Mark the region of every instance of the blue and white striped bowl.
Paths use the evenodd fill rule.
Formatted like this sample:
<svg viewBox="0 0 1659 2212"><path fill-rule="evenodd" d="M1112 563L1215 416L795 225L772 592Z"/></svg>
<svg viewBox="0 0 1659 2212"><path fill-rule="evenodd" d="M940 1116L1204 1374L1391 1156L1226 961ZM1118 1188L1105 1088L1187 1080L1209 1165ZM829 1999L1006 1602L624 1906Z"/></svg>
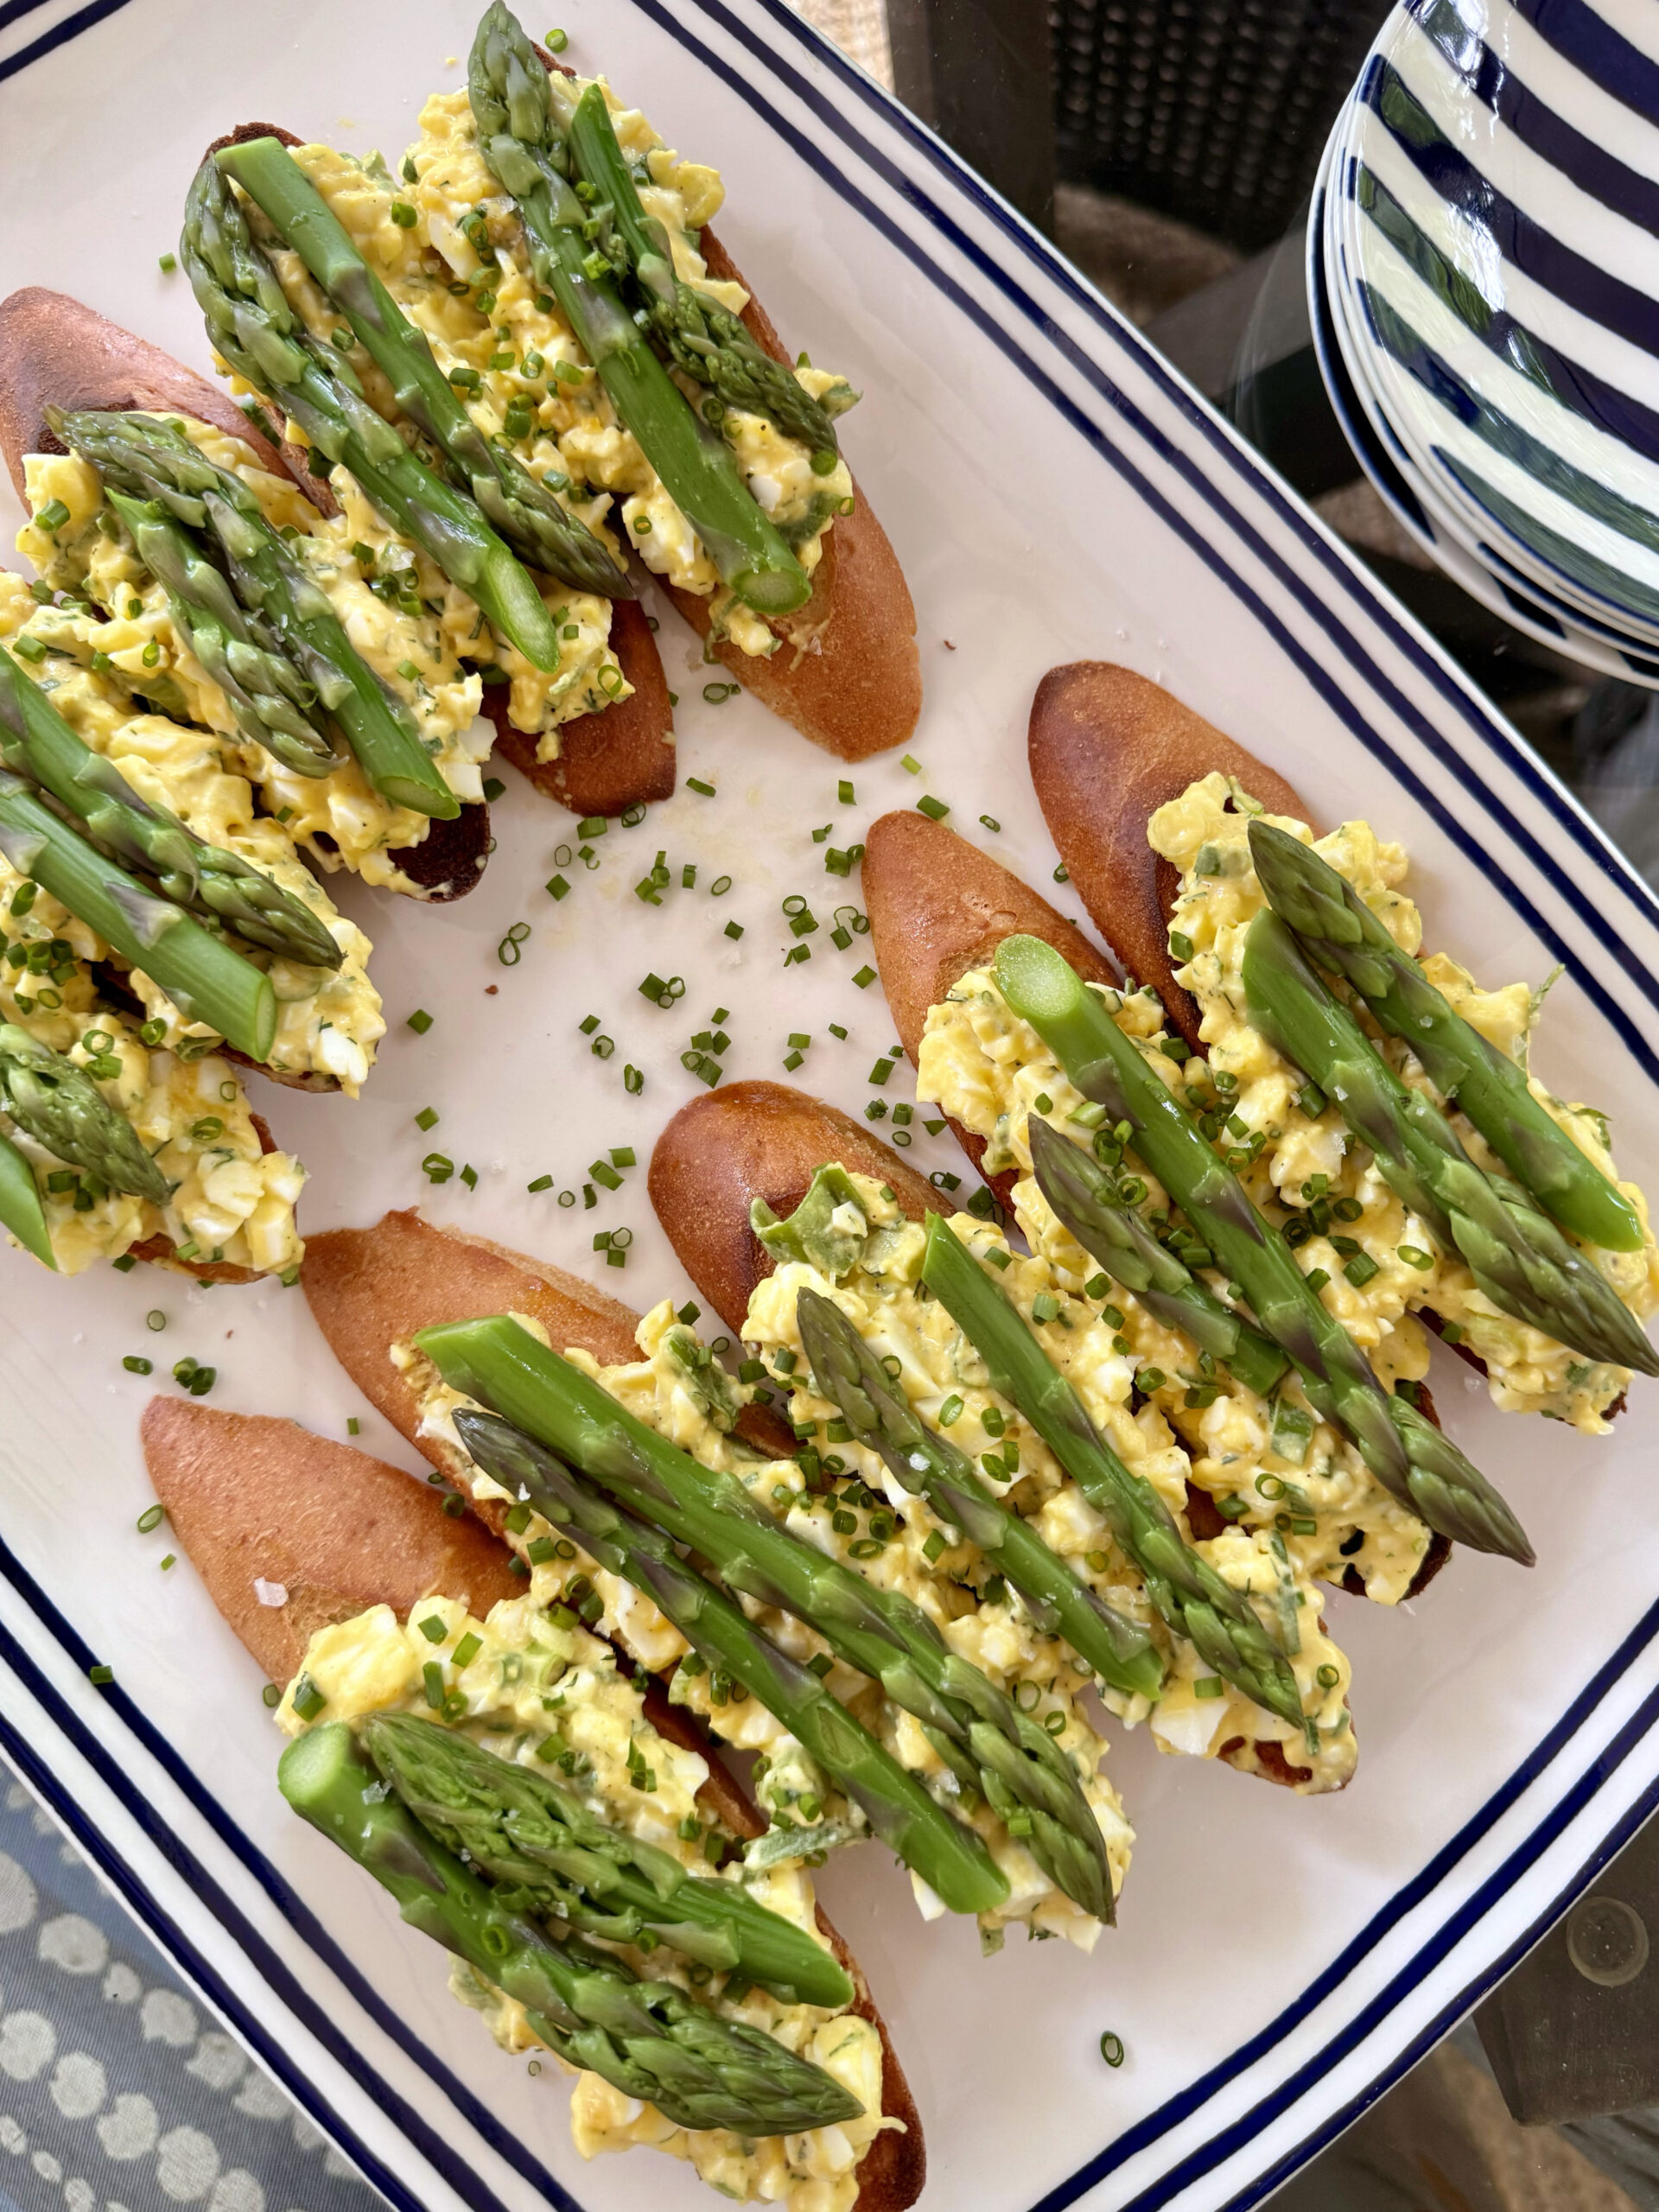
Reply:
<svg viewBox="0 0 1659 2212"><path fill-rule="evenodd" d="M1386 420L1442 524L1507 597L1517 588L1616 648L1652 654L1659 645L1659 9L1620 0L1403 0L1382 32L1333 137L1324 214L1332 315L1351 335L1361 400Z"/></svg>

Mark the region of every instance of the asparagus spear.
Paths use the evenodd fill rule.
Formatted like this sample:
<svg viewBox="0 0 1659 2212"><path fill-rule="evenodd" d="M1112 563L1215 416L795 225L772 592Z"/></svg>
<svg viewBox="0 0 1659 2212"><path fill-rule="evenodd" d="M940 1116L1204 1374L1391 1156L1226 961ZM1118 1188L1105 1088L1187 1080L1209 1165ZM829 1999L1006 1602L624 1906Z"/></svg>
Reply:
<svg viewBox="0 0 1659 2212"><path fill-rule="evenodd" d="M1220 1300L1152 1235L1135 1209L1121 1199L1113 1179L1091 1154L1058 1135L1047 1122L1033 1114L1027 1124L1034 1176L1046 1200L1062 1224L1118 1284L1134 1294L1156 1319L1185 1334L1249 1389L1266 1397L1290 1366L1287 1356Z"/></svg>
<svg viewBox="0 0 1659 2212"><path fill-rule="evenodd" d="M392 803L442 820L456 817L460 805L422 741L410 712L356 651L325 594L305 573L265 517L255 493L232 472L218 468L171 423L130 413L58 412L48 408L48 419L64 442L99 470L106 483L163 510L182 526L212 537L228 575L234 604L249 621L273 632L282 658L340 726L371 784Z"/></svg>
<svg viewBox="0 0 1659 2212"><path fill-rule="evenodd" d="M44 1210L30 1161L10 1139L0 1133L0 1223L30 1254L55 1272L57 1265Z"/></svg>
<svg viewBox="0 0 1659 2212"><path fill-rule="evenodd" d="M1371 1149L1382 1176L1446 1249L1462 1255L1480 1289L1499 1307L1590 1358L1659 1374L1659 1357L1636 1318L1604 1277L1518 1185L1490 1179L1470 1158L1447 1118L1426 1094L1406 1085L1376 1052L1352 1014L1314 973L1287 923L1266 908L1250 925L1243 956L1243 976L1251 1020L1269 1042L1334 1101L1351 1130Z"/></svg>
<svg viewBox="0 0 1659 2212"><path fill-rule="evenodd" d="M854 1325L830 1300L804 1287L798 1296L797 1320L818 1390L836 1404L855 1440L874 1450L906 1490L926 1497L938 1514L975 1543L1020 1593L1039 1630L1062 1637L1105 1684L1155 1700L1165 1673L1161 1658L1145 1630L1107 1605L1029 1525L996 1498L966 1454L925 1425L893 1387Z"/></svg>
<svg viewBox="0 0 1659 2212"><path fill-rule="evenodd" d="M628 294L651 335L672 365L714 391L727 406L765 415L784 433L812 448L815 473L828 475L835 466L838 448L831 407L809 394L785 363L776 361L754 341L741 317L676 276L671 248L662 222L645 213L631 168L619 145L601 85L588 86L572 117L569 145L575 165L596 196L605 253L627 283ZM840 410L854 403L849 388Z"/></svg>
<svg viewBox="0 0 1659 2212"><path fill-rule="evenodd" d="M145 801L126 780L116 763L86 747L58 712L48 696L23 673L10 652L0 646L0 760L77 817L101 850L126 860L155 879L165 896L203 920L219 923L247 941L305 965L337 969L344 956L321 917L241 856L198 840L174 815Z"/></svg>
<svg viewBox="0 0 1659 2212"><path fill-rule="evenodd" d="M69 829L15 772L0 768L0 852L19 873L33 878L94 931L124 963L146 974L187 1017L211 1027L252 1060L264 1061L274 1040L277 1012L272 987L266 975L170 900L157 897Z"/></svg>
<svg viewBox="0 0 1659 2212"><path fill-rule="evenodd" d="M576 1794L525 1766L496 1756L455 1731L419 1716L380 1713L361 1723L359 1736L382 1777L429 1833L473 1865L520 1909L564 1919L582 1932L615 1942L660 1942L715 1970L737 1971L789 2002L836 2007L851 2003L855 1986L831 1952L808 1933L761 1904L737 1883L693 1877L670 1854L609 1826L588 1811Z"/></svg>
<svg viewBox="0 0 1659 2212"><path fill-rule="evenodd" d="M60 1160L110 1186L164 1206L171 1189L159 1166L145 1150L130 1122L103 1096L87 1070L46 1047L14 1023L0 1023L0 1102L16 1125Z"/></svg>
<svg viewBox="0 0 1659 2212"><path fill-rule="evenodd" d="M765 616L782 616L806 601L811 583L786 543L751 496L728 443L691 410L647 342L609 278L609 264L584 235L588 213L568 180L570 156L553 112L545 71L505 0L493 0L480 22L469 60L469 91L481 156L518 207L535 276L554 296L615 410L736 598Z"/></svg>
<svg viewBox="0 0 1659 2212"><path fill-rule="evenodd" d="M1007 1885L978 1836L944 1810L824 1688L817 1675L789 1656L754 1625L733 1600L683 1564L669 1536L614 1504L532 1438L500 1417L463 1408L454 1416L458 1434L475 1462L556 1524L569 1528L598 1564L641 1589L713 1668L747 1689L803 1745L865 1815L873 1831L955 1911L991 1911L1007 1897Z"/></svg>
<svg viewBox="0 0 1659 2212"><path fill-rule="evenodd" d="M1405 1040L1442 1096L1454 1101L1517 1179L1565 1229L1605 1249L1639 1250L1644 1239L1636 1210L1531 1094L1526 1072L1459 1016L1341 875L1309 846L1270 823L1252 819L1249 832L1251 857L1268 903L1296 932L1314 961L1342 976L1365 1002L1381 1027Z"/></svg>
<svg viewBox="0 0 1659 2212"><path fill-rule="evenodd" d="M1360 1350L1306 1281L1291 1250L1256 1212L1246 1192L1135 1046L1059 954L1036 938L1017 935L1003 941L995 961L998 983L1011 1007L1035 1027L1084 1096L1104 1105L1115 1125L1128 1124L1128 1141L1193 1224L1230 1278L1240 1284L1262 1329L1291 1357L1312 1407L1351 1437L1374 1474L1433 1529L1478 1549L1494 1550L1530 1565L1532 1551L1516 1518L1491 1485L1416 1408L1382 1389Z"/></svg>
<svg viewBox="0 0 1659 2212"><path fill-rule="evenodd" d="M473 504L427 467L366 401L349 365L316 344L288 303L269 262L254 241L228 181L210 157L200 168L187 201L180 255L216 348L229 365L296 421L329 465L346 465L372 504L402 535L424 550L452 582L475 601L493 626L538 668L552 671L560 664L554 623L531 575Z"/></svg>
<svg viewBox="0 0 1659 2212"><path fill-rule="evenodd" d="M808 1622L847 1662L880 1681L893 1702L920 1720L930 1743L963 1785L982 1794L1060 1889L1096 1917L1109 1918L1113 1894L1103 1836L1068 1754L976 1668L949 1649L931 1619L907 1598L874 1585L784 1529L733 1476L711 1471L625 1412L606 1391L505 1316L428 1330L416 1340L454 1386L492 1406L709 1561L731 1587Z"/></svg>
<svg viewBox="0 0 1659 2212"><path fill-rule="evenodd" d="M1103 1517L1121 1549L1141 1568L1152 1602L1173 1631L1190 1641L1208 1663L1262 1707L1306 1729L1300 1692L1284 1653L1244 1597L1185 1543L1173 1516L1151 1484L1130 1472L1096 1428L1072 1386L1053 1368L1017 1310L938 1217L930 1217L922 1277L986 1362L995 1387L1019 1408Z"/></svg>
<svg viewBox="0 0 1659 2212"><path fill-rule="evenodd" d="M467 493L519 557L580 590L613 599L637 596L626 575L597 537L516 459L506 439L490 439L478 428L433 354L427 336L406 315L359 253L343 226L285 147L273 137L221 148L216 156L219 166L250 194L346 318L354 334L388 379L401 412L442 451L458 486Z"/></svg>
<svg viewBox="0 0 1659 2212"><path fill-rule="evenodd" d="M480 1977L526 2005L533 2031L562 2057L658 2109L673 2124L690 2128L727 2127L746 2136L792 2133L853 2118L862 2107L830 2075L756 2029L715 2013L667 1981L640 1981L620 1959L573 1936L559 1942L431 1836L385 1785L345 1723L315 1727L289 1744L279 1764L278 1783L292 1808L340 1847L391 1894L405 1920L467 1962Z"/></svg>
<svg viewBox="0 0 1659 2212"><path fill-rule="evenodd" d="M197 660L224 691L241 733L295 772L311 779L325 776L344 760L325 730L313 723L305 710L315 696L282 658L270 635L261 638L236 601L225 578L158 502L134 499L106 485L105 497L127 529L139 558L166 590L175 620Z"/></svg>

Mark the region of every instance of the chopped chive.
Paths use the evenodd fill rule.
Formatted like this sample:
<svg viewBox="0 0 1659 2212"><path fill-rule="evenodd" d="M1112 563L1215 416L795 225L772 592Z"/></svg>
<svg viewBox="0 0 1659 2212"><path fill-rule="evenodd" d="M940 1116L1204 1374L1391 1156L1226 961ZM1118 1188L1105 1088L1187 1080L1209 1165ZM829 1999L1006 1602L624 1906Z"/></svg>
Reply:
<svg viewBox="0 0 1659 2212"><path fill-rule="evenodd" d="M1000 832L1001 825L997 820L988 814L982 814L979 819L981 824L994 833Z"/></svg>
<svg viewBox="0 0 1659 2212"><path fill-rule="evenodd" d="M725 926L723 933L727 938L734 941L741 938L744 934L744 926L734 921L728 921Z"/></svg>
<svg viewBox="0 0 1659 2212"><path fill-rule="evenodd" d="M1222 1677L1216 1675L1195 1679L1192 1686L1194 1697L1200 1700L1211 1700L1220 1698L1224 1694L1224 1688Z"/></svg>
<svg viewBox="0 0 1659 2212"><path fill-rule="evenodd" d="M563 900L569 893L571 887L567 879L561 874L556 874L546 882L544 887L556 901Z"/></svg>
<svg viewBox="0 0 1659 2212"><path fill-rule="evenodd" d="M537 1193L553 1188L555 1179L550 1173L544 1173L529 1183L526 1187L529 1192Z"/></svg>
<svg viewBox="0 0 1659 2212"><path fill-rule="evenodd" d="M438 1122L440 1116L435 1109L429 1106L423 1109L414 1118L416 1125L423 1132L429 1132Z"/></svg>
<svg viewBox="0 0 1659 2212"><path fill-rule="evenodd" d="M349 1436L358 1436L360 1433L361 1426L359 1419L354 1416L348 1416L346 1425Z"/></svg>
<svg viewBox="0 0 1659 2212"><path fill-rule="evenodd" d="M907 753L901 760L900 765L912 774L918 774L922 772L921 764Z"/></svg>
<svg viewBox="0 0 1659 2212"><path fill-rule="evenodd" d="M493 804L504 796L506 787L504 781L496 778L486 778L482 785L484 798L486 802Z"/></svg>
<svg viewBox="0 0 1659 2212"><path fill-rule="evenodd" d="M696 791L703 796L713 797L716 795L715 787L711 784L698 779L687 779L687 788Z"/></svg>
<svg viewBox="0 0 1659 2212"><path fill-rule="evenodd" d="M876 970L867 964L855 974L851 980L856 988L864 988L876 979Z"/></svg>
<svg viewBox="0 0 1659 2212"><path fill-rule="evenodd" d="M418 1034L425 1034L433 1026L434 1015L423 1009L417 1009L407 1018L406 1026Z"/></svg>
<svg viewBox="0 0 1659 2212"><path fill-rule="evenodd" d="M944 819L950 810L949 804L929 794L917 802L917 810L936 821Z"/></svg>
<svg viewBox="0 0 1659 2212"><path fill-rule="evenodd" d="M295 1711L303 1721L314 1720L326 1707L327 1700L308 1672L302 1672L295 1686L292 1700Z"/></svg>
<svg viewBox="0 0 1659 2212"><path fill-rule="evenodd" d="M158 265L162 273L169 275L176 271L177 263L175 255L172 251L162 252L159 257Z"/></svg>

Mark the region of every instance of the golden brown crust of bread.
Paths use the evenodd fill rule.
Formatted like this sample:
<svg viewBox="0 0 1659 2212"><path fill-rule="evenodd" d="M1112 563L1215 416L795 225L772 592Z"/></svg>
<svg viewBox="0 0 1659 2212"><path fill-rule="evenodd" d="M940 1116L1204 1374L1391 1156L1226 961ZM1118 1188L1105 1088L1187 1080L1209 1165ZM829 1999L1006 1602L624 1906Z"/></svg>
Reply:
<svg viewBox="0 0 1659 2212"><path fill-rule="evenodd" d="M402 1617L423 1597L439 1594L463 1599L480 1616L500 1599L524 1592L502 1547L475 1520L447 1516L436 1490L345 1444L315 1435L291 1421L221 1411L186 1398L156 1396L146 1408L140 1432L150 1478L175 1533L222 1614L272 1681L285 1684L299 1670L309 1637L318 1629L385 1602ZM261 1605L253 1586L256 1578L286 1587L286 1604Z"/></svg>
<svg viewBox="0 0 1659 2212"><path fill-rule="evenodd" d="M1197 1005L1175 982L1168 950L1166 915L1175 888L1175 873L1147 844L1147 826L1152 813L1203 775L1217 771L1234 777L1270 811L1309 818L1294 789L1257 759L1158 685L1131 671L1106 662L1077 662L1049 671L1038 687L1029 717L1028 756L1032 777L1048 828L1087 912L1131 977L1154 987L1183 1036L1198 1050Z"/></svg>
<svg viewBox="0 0 1659 2212"><path fill-rule="evenodd" d="M182 413L209 423L246 445L261 467L278 475L289 473L283 454L255 429L226 391L178 363L170 355L64 293L28 286L0 302L0 448L20 500L25 494L22 458L32 452L60 452L63 447L47 426L45 406Z"/></svg>
<svg viewBox="0 0 1659 2212"><path fill-rule="evenodd" d="M537 740L517 730L508 718L508 690L501 685L486 686L483 697L503 755L544 795L580 817L618 815L634 804L654 803L672 796L676 779L676 750L667 677L644 610L634 601L613 602L611 642L633 693L618 703L573 719L560 728L560 753L551 762L537 760Z"/></svg>
<svg viewBox="0 0 1659 2212"><path fill-rule="evenodd" d="M815 650L800 653L786 643L768 659L747 655L728 642L715 645L713 654L747 690L811 741L848 761L860 760L907 741L919 715L922 694L914 607L903 573L884 531L855 485L854 513L836 518L826 537L810 601L788 620L795 626L823 625ZM741 283L751 295L743 319L756 343L780 362L792 359L746 281L712 232L705 228L701 245L710 277ZM706 641L710 626L709 601L703 595L671 588L671 596L683 617Z"/></svg>
<svg viewBox="0 0 1659 2212"><path fill-rule="evenodd" d="M1117 974L1104 955L1046 899L995 860L929 817L903 810L880 817L868 830L862 881L876 963L899 1037L913 1065L917 1062L928 1007L942 1000L963 973L988 961L1003 938L1017 933L1035 935L1053 944L1087 980L1114 983ZM986 1141L951 1119L952 1131L980 1173ZM1006 1172L986 1179L1006 1208L1017 1176Z"/></svg>
<svg viewBox="0 0 1659 2212"><path fill-rule="evenodd" d="M683 1267L728 1329L741 1337L751 1292L773 1263L749 1226L749 1201L758 1195L781 1217L798 1205L817 1166L831 1160L886 1182L909 1217L918 1219L939 1202L925 1179L857 1121L795 1089L765 1080L728 1085L690 1102L667 1123L652 1153L647 1183L652 1205Z"/></svg>
<svg viewBox="0 0 1659 2212"><path fill-rule="evenodd" d="M580 1344L607 1365L640 1357L634 1335L639 1316L615 1300L555 1268L546 1268L486 1239L433 1225L410 1210L392 1211L368 1230L328 1231L309 1241L300 1279L316 1320L331 1348L366 1398L415 1448L450 1472L433 1440L419 1437L416 1394L390 1359L389 1346L427 1326L512 1309L543 1322L556 1350Z"/></svg>

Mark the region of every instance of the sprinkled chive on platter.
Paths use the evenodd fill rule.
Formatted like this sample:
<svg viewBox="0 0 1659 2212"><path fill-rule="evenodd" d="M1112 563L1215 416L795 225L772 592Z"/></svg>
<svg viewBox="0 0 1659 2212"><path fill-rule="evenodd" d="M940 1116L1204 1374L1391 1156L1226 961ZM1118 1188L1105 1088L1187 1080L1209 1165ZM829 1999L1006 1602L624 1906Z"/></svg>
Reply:
<svg viewBox="0 0 1659 2212"><path fill-rule="evenodd" d="M424 909L329 879L372 939L391 1033L359 1101L253 1087L280 1138L310 1169L301 1221L309 1233L410 1204L585 1274L637 1305L691 1296L645 1200L643 1169L661 1123L710 1077L784 1076L856 1114L878 1100L922 1168L963 1172L948 1138L899 1121L907 1078L868 1081L895 1038L854 911L859 878L827 868L883 810L929 799L1030 880L1051 888L1056 863L1025 772L1024 719L1042 671L1078 657L1122 660L1156 677L1305 791L1325 823L1362 814L1408 846L1428 934L1476 971L1541 980L1560 961L1540 1050L1611 1116L1624 1171L1644 1185L1658 1173L1659 916L1645 888L1431 645L1044 245L782 7L582 3L567 14L570 57L621 81L672 143L725 175L724 238L794 343L843 370L864 397L842 435L916 595L925 706L909 748L844 769L722 682L665 603L650 602L677 709L679 789L637 823L587 835L505 766L488 871L468 899ZM825 1901L874 1978L928 2127L931 2198L940 2205L1209 2207L1256 2202L1453 2022L1659 1798L1646 1384L1605 1440L1509 1422L1452 1363L1436 1363L1441 1406L1472 1459L1498 1466L1541 1556L1530 1577L1460 1553L1408 1615L1331 1599L1356 1675L1359 1776L1340 1796L1305 1802L1121 1736L1111 1764L1141 1840L1119 1920L1091 1960L1036 1944L982 1961L971 1929L919 1922L898 1870L868 1849L824 1871ZM214 1402L279 1415L414 1464L327 1357L299 1294L269 1284L210 1292L138 1273L54 1281L8 1253L0 1265L7 1402L0 1579L0 1740L210 2003L397 2204L435 2208L573 2204L596 2212L700 2202L692 2175L645 2157L584 2166L569 2144L559 2082L503 2062L381 1904L345 1883L277 1796L261 1680L162 1532L134 1525L151 1500L136 1439L143 1400L178 1361L215 1369ZM202 366L200 325L180 278L160 267L200 148L243 115L395 156L471 25L421 1L389 14L288 4L273 17L132 0L92 22L42 9L0 34L0 113L17 180L4 233L8 282L54 285ZM124 134L118 185L110 118L156 116L166 131Z"/></svg>

